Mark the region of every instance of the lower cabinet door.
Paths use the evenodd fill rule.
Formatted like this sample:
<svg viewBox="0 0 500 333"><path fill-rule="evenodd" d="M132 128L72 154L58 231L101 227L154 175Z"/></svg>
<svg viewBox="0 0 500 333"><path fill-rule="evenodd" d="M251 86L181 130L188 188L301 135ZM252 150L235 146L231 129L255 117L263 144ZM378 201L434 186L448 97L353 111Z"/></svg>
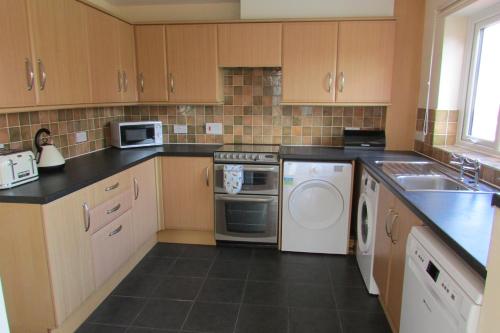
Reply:
<svg viewBox="0 0 500 333"><path fill-rule="evenodd" d="M96 284L97 288L101 285L129 258L133 251L132 214L130 210L97 232L92 237L91 242L94 266L94 271Z"/></svg>

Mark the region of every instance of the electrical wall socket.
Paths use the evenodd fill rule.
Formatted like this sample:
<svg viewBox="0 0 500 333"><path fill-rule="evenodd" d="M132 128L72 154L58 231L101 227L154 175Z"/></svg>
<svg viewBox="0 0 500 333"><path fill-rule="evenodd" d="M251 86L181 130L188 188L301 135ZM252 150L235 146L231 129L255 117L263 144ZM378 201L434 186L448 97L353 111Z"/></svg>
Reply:
<svg viewBox="0 0 500 333"><path fill-rule="evenodd" d="M223 134L222 131L222 123L206 123L206 134L219 135Z"/></svg>
<svg viewBox="0 0 500 333"><path fill-rule="evenodd" d="M87 132L85 131L75 132L75 142L78 143L84 142L87 141Z"/></svg>
<svg viewBox="0 0 500 333"><path fill-rule="evenodd" d="M187 125L174 125L174 133L177 134L187 134L188 130L187 129Z"/></svg>

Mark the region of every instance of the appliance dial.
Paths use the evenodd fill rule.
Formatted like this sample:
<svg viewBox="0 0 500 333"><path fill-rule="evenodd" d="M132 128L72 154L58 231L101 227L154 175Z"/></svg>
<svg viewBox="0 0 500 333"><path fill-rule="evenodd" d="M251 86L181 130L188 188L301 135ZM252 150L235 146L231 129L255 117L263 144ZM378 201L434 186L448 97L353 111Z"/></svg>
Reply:
<svg viewBox="0 0 500 333"><path fill-rule="evenodd" d="M252 160L253 160L257 161L258 159L258 155L256 154L252 154L252 158L251 156Z"/></svg>
<svg viewBox="0 0 500 333"><path fill-rule="evenodd" d="M244 154L240 153L238 156L239 159L244 159Z"/></svg>

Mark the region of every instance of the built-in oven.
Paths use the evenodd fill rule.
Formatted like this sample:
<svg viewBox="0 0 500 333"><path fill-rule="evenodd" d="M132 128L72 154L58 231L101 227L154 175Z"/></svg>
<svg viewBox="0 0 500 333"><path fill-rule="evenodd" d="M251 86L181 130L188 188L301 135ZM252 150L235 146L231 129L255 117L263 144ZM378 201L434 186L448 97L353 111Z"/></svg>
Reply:
<svg viewBox="0 0 500 333"><path fill-rule="evenodd" d="M240 194L236 195L220 194L215 194L215 201L216 239L223 241L254 242L259 243L277 243L277 235L278 207L279 203L278 196L260 195L246 195Z"/></svg>
<svg viewBox="0 0 500 333"><path fill-rule="evenodd" d="M279 165L265 165L243 164L243 182L240 194L255 194L274 195L278 195L279 189ZM214 193L225 193L224 184L224 164L215 164L214 169Z"/></svg>

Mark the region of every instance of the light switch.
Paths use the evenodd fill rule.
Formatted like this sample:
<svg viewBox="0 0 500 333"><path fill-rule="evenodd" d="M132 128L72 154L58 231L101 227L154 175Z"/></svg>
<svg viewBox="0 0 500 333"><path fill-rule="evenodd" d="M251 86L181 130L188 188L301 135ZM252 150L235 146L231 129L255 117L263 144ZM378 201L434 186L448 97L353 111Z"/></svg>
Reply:
<svg viewBox="0 0 500 333"><path fill-rule="evenodd" d="M187 134L188 130L187 129L187 125L174 125L174 133L177 134Z"/></svg>
<svg viewBox="0 0 500 333"><path fill-rule="evenodd" d="M222 133L222 123L206 123L206 134L219 135L223 134Z"/></svg>
<svg viewBox="0 0 500 333"><path fill-rule="evenodd" d="M75 142L78 143L84 142L87 141L87 132L85 131L75 132Z"/></svg>

